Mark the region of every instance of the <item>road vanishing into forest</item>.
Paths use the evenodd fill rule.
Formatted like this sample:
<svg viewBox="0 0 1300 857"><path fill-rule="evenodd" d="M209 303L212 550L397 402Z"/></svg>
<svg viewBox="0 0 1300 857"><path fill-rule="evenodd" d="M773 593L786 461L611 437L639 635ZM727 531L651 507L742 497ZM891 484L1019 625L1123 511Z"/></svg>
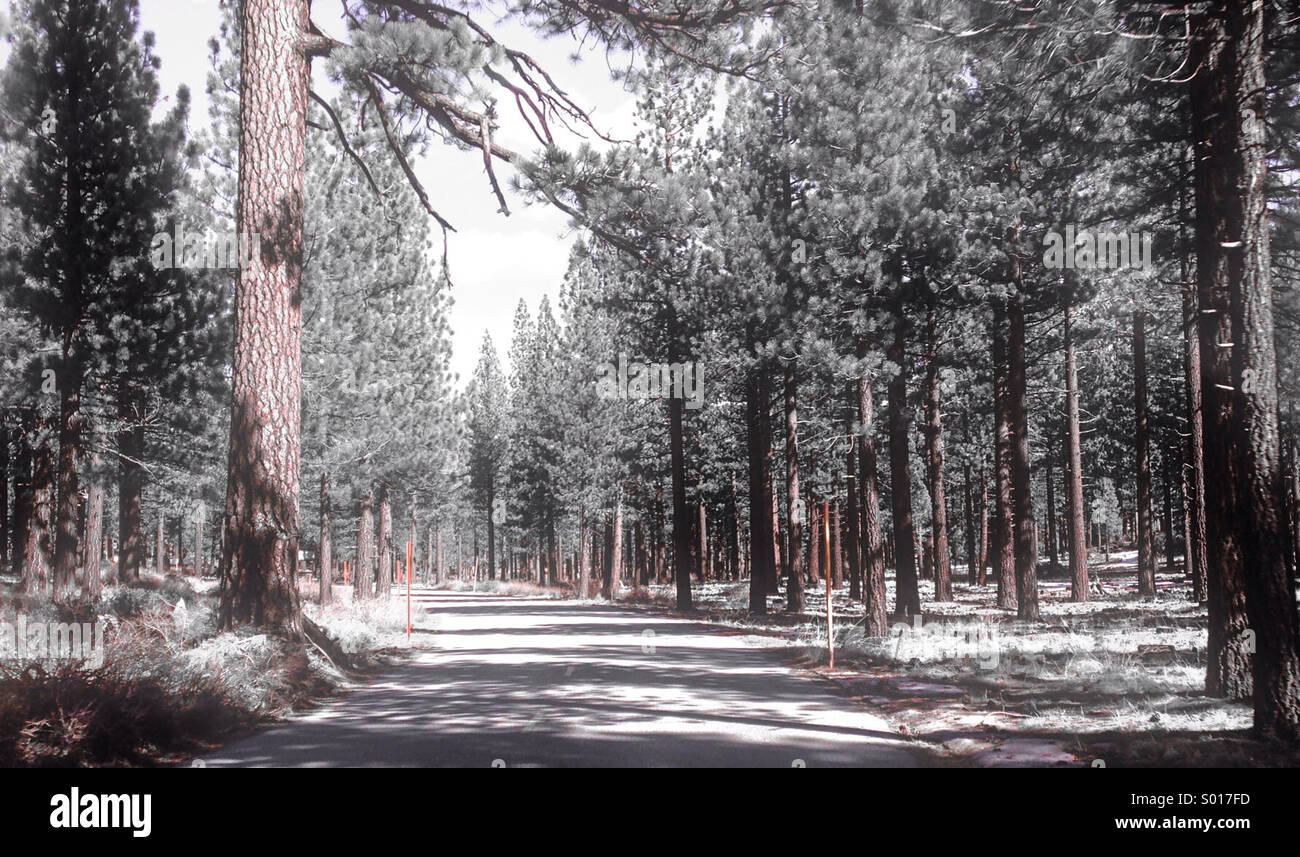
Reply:
<svg viewBox="0 0 1300 857"><path fill-rule="evenodd" d="M740 767L917 766L921 759L886 723L818 677L785 665L778 651L760 648L761 640L705 624L636 610L560 600L418 590L412 603L419 617L414 658L312 712L213 752L203 762L208 766L332 767L336 766L585 767Z"/></svg>

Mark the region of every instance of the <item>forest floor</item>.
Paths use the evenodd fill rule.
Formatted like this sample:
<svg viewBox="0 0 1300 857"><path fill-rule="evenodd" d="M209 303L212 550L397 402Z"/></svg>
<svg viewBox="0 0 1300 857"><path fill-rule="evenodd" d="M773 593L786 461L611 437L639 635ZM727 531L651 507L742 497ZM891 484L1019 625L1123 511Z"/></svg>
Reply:
<svg viewBox="0 0 1300 857"><path fill-rule="evenodd" d="M1070 582L1062 576L1045 577L1040 567L1041 623L1019 622L1012 611L996 608L996 583L968 585L964 566L954 569L954 602L934 603L932 581L920 581L924 617L911 625L892 623L887 638L866 638L862 632L863 605L849 600L847 586L833 593L835 667L828 667L824 588L808 586L805 610L787 614L783 596L771 596L765 617L748 613L748 582L696 585L694 617L768 637L790 660L840 686L884 716L899 733L925 743L950 764L978 766L1300 766L1300 753L1279 750L1250 739L1250 704L1204 696L1206 609L1192 602L1181 569L1157 573L1157 598L1141 601L1136 594L1136 554L1122 551L1089 563L1106 593L1082 604L1069 601ZM673 612L675 589L661 585L624 600L646 608ZM894 603L894 581L887 577L888 603Z"/></svg>

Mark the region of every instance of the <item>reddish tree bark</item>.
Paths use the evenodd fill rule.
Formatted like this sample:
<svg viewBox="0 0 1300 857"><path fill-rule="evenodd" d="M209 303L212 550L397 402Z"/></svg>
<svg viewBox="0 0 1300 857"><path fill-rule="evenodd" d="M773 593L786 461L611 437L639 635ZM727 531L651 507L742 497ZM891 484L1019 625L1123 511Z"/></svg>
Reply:
<svg viewBox="0 0 1300 857"><path fill-rule="evenodd" d="M240 5L241 25L240 129L237 222L240 235L256 236L252 263L240 268L235 300L235 325L231 375L232 409L223 545L220 623L223 628L246 622L295 639L302 636L300 605L296 582L300 441L300 358L303 191L309 60L302 41L310 26L308 0L245 0Z"/></svg>
<svg viewBox="0 0 1300 857"><path fill-rule="evenodd" d="M880 524L880 503L877 472L878 464L875 440L873 396L868 378L860 377L855 381L858 430L858 483L861 512L861 537L864 615L864 634L869 637L881 637L887 634L887 609L884 571L885 567L884 541ZM864 352L863 342L858 343L859 357Z"/></svg>
<svg viewBox="0 0 1300 857"><path fill-rule="evenodd" d="M374 538L375 530L373 510L374 497L372 491L368 490L360 499L358 521L356 567L354 573L354 601L366 600L374 596L375 564L375 547Z"/></svg>

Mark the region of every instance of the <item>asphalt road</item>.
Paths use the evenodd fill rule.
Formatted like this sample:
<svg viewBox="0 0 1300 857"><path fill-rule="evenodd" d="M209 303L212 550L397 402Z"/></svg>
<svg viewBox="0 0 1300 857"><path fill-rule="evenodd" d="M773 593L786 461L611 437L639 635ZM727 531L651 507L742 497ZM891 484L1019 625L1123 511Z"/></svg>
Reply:
<svg viewBox="0 0 1300 857"><path fill-rule="evenodd" d="M335 767L400 766L525 767L743 767L916 766L919 758L879 719L821 679L784 665L778 652L760 648L760 640L699 623L608 606L482 594L423 591L416 594L418 652L413 659L317 710L216 751L203 761L209 766Z"/></svg>

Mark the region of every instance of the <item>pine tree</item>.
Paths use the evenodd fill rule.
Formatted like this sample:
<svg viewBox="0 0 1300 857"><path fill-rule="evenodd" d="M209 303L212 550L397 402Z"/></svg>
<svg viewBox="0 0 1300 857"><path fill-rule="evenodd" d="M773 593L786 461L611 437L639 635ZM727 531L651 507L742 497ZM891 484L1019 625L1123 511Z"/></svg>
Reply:
<svg viewBox="0 0 1300 857"><path fill-rule="evenodd" d="M161 305L159 275L150 269L152 236L183 177L181 133L189 100L183 90L172 113L156 125L150 115L157 95L156 66L149 37L137 44L138 12L136 1L41 0L26 4L5 75L6 133L23 148L21 181L11 182L7 191L34 240L22 253L25 280L15 288L14 301L58 342L59 361L52 368L58 391L58 467L53 566L55 597L70 598L81 561L78 502L89 454L92 480L99 456L90 441L99 434L93 422L105 390L122 402L126 383L139 390L160 379L160 369L182 337L143 333L175 306ZM142 365L118 357L151 348L156 356Z"/></svg>

